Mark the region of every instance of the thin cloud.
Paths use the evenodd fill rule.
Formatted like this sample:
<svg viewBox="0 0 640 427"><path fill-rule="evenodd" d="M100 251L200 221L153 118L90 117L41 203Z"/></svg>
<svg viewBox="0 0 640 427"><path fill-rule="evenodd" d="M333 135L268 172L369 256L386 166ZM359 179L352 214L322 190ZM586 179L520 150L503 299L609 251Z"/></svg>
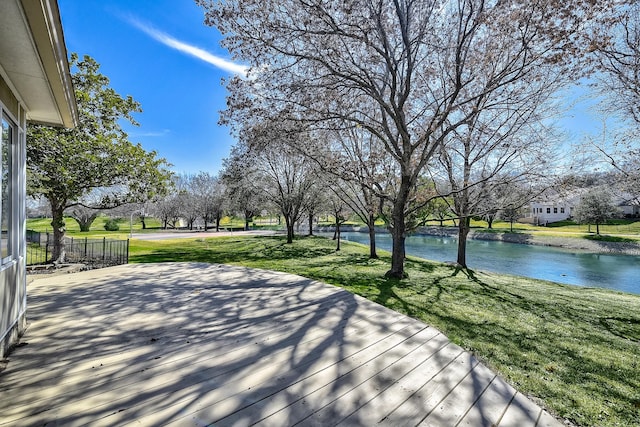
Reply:
<svg viewBox="0 0 640 427"><path fill-rule="evenodd" d="M129 132L129 135L133 137L162 137L167 135L171 132L170 131L169 129L165 129L160 131L137 132Z"/></svg>
<svg viewBox="0 0 640 427"><path fill-rule="evenodd" d="M165 33L145 24L134 18L126 19L134 26L152 38L169 47L208 63L220 69L244 76L247 76L248 67L244 65L235 63L217 56L205 50L176 39Z"/></svg>

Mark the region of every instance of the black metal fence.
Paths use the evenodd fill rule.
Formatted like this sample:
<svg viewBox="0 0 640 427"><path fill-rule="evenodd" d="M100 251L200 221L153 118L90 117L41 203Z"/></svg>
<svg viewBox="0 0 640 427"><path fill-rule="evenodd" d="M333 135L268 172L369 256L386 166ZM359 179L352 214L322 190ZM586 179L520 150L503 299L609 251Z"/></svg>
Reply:
<svg viewBox="0 0 640 427"><path fill-rule="evenodd" d="M80 263L89 264L95 267L100 266L108 266L124 264L128 264L129 246L129 240L111 240L105 239L71 238L65 237L65 253L66 262L73 263ZM49 233L44 233L27 230L27 265L47 264L53 261L52 257L53 247L53 236Z"/></svg>

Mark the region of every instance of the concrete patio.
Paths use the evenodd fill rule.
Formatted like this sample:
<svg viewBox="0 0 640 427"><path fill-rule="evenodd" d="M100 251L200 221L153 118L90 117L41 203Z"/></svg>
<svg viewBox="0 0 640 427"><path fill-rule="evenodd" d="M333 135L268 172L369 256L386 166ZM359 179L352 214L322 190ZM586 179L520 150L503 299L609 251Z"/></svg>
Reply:
<svg viewBox="0 0 640 427"><path fill-rule="evenodd" d="M129 265L53 277L42 276L28 286L30 327L0 377L0 425L22 426L129 425L271 425L327 425L552 426L560 423L435 329L335 287L291 275L231 266L188 263Z"/></svg>

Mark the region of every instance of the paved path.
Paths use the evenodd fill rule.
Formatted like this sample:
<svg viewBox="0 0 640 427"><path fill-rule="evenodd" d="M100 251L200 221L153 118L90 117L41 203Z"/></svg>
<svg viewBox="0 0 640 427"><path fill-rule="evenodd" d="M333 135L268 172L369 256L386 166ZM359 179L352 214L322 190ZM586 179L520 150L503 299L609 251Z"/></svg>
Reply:
<svg viewBox="0 0 640 427"><path fill-rule="evenodd" d="M167 231L143 233L132 233L131 238L142 240L166 240L184 238L205 238L216 237L239 236L265 236L279 234L275 231L271 230L255 230L243 231L237 231L175 231Z"/></svg>
<svg viewBox="0 0 640 427"><path fill-rule="evenodd" d="M28 286L30 327L0 377L0 426L205 425L324 426L334 425L357 426L389 425L552 426L560 424L435 329L335 287L291 275L237 267L191 263L129 265L48 278L39 278Z"/></svg>

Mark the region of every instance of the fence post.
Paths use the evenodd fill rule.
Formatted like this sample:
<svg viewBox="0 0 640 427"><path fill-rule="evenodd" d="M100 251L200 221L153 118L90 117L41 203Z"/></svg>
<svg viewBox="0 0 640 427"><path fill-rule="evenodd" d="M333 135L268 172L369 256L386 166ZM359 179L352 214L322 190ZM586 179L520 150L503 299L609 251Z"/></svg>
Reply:
<svg viewBox="0 0 640 427"><path fill-rule="evenodd" d="M103 262L105 261L106 257L106 237L103 237L103 256L102 258Z"/></svg>
<svg viewBox="0 0 640 427"><path fill-rule="evenodd" d="M129 245L130 241L131 240L127 239L126 244L126 255L125 264L128 264L129 256Z"/></svg>
<svg viewBox="0 0 640 427"><path fill-rule="evenodd" d="M85 237L84 252L84 257L86 261L87 255L87 237Z"/></svg>

